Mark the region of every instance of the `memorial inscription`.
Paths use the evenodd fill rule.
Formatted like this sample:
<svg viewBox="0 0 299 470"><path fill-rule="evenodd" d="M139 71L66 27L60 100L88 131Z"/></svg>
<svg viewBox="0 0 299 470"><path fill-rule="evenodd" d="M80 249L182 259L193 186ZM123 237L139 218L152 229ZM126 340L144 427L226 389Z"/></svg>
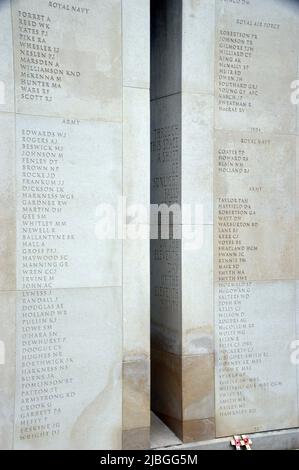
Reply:
<svg viewBox="0 0 299 470"><path fill-rule="evenodd" d="M289 348L296 335L294 329L296 302L295 288L296 270L295 222L296 196L296 136L296 109L290 102L289 89L292 79L296 74L298 50L294 47L298 18L282 2L274 1L270 11L267 4L252 0L244 3L229 4L216 0L216 88L214 170L214 233L216 372L216 431L219 436L237 432L251 432L298 426L296 369L290 362ZM286 59L286 67L279 66L281 56ZM273 65L277 71L273 75Z"/></svg>
<svg viewBox="0 0 299 470"><path fill-rule="evenodd" d="M98 205L107 204L116 209L122 196L135 200L137 188L143 201L148 201L147 174L144 170L149 164L147 142L149 113L147 104L149 83L148 74L148 0L74 0L68 3L43 0L1 0L0 6L0 130L2 145L0 168L0 218L2 223L0 262L0 350L4 344L5 362L0 364L0 449L117 449L147 445L149 437L148 365L149 333L146 329L148 318L147 279L148 241L144 239L138 248L116 236L112 240L97 233ZM137 11L136 22L142 24L141 41L136 41L136 27L128 20L131 11ZM135 401L141 404L142 412L137 417L130 404ZM130 68L136 56L142 56L137 73ZM141 294L134 295L137 276ZM123 233L122 221L118 233Z"/></svg>
<svg viewBox="0 0 299 470"><path fill-rule="evenodd" d="M97 240L95 232L95 218L97 205L104 201L115 206L121 191L121 126L117 123L110 123L38 117L17 116L17 213L18 217L17 232L17 245L21 258L18 263L17 284L21 289L50 289L60 287L77 287L120 286L121 264L120 260L121 240ZM83 271L77 269L80 263ZM86 247L86 239L90 241Z"/></svg>
<svg viewBox="0 0 299 470"><path fill-rule="evenodd" d="M157 49L152 50L152 130L168 128L172 109L169 103L176 100L181 104L174 109L181 123L181 134L178 176L183 210L182 230L188 214L183 205L202 206L203 222L192 228L203 235L203 242L189 251L183 239L175 264L179 273L179 311L162 310L152 297L153 334L161 352L166 350L170 355L156 354L153 360L164 379L162 383L154 382L155 393L160 395L154 407L184 442L298 426L298 368L291 359L292 345L298 331L298 263L298 111L291 99L298 71L298 43L299 11L297 2L277 0L183 0L164 0L161 8L158 1L153 1L152 30ZM160 204L165 196L153 179L159 168L154 147L152 151L152 193ZM153 290L166 270L155 261L157 251L152 251ZM171 142L165 141L165 154L172 156L173 164L178 162L171 152ZM179 19L174 32L170 19L174 11ZM167 324L162 336L156 324ZM172 410L167 401L173 387ZM174 336L179 347L171 349Z"/></svg>
<svg viewBox="0 0 299 470"><path fill-rule="evenodd" d="M41 2L37 0L16 0L13 4L13 25L16 77L17 112L39 115L68 116L87 119L105 119L111 121L121 121L121 32L119 26L121 19L121 2L117 0L104 0L96 3L91 0L85 0L86 7L81 7L77 1L68 8L58 8L59 4L55 2Z"/></svg>
<svg viewBox="0 0 299 470"><path fill-rule="evenodd" d="M95 233L96 206L103 201L115 205L121 193L122 163L122 129L121 120L121 45L120 22L121 10L119 1L94 3L87 0L84 7L77 2L67 8L59 8L56 2L40 2L33 0L19 0L12 5L16 95L16 261L16 383L14 448L121 448L121 404L122 400L121 373L122 354L120 333L122 328L121 292L121 242L116 240L98 240ZM108 426L104 431L100 414L105 413ZM99 411L89 416L88 407L96 406ZM83 370L88 370L85 385L81 379ZM105 395L105 389L110 390L110 401ZM109 66L108 73L101 69ZM99 364L101 373L96 372ZM115 326L110 328L110 320Z"/></svg>
<svg viewBox="0 0 299 470"><path fill-rule="evenodd" d="M297 33L296 15L294 15L289 1L284 3L279 0L268 1L258 4L253 0L243 3L233 4L216 0L215 76L216 113L215 114L216 128L235 130L250 130L254 128L259 128L264 132L294 133L296 129L296 112L295 107L291 105L289 98L289 88L297 72L297 50L292 46L296 43ZM283 56L286 67L278 67L274 64L280 64Z"/></svg>
<svg viewBox="0 0 299 470"><path fill-rule="evenodd" d="M113 435L119 424L117 416L121 414L121 387L114 387L121 379L121 290L104 289L64 290L53 291L24 291L17 296L17 355L16 368L17 374L16 387L15 448L60 448L73 449L78 448L95 449L121 445L119 437ZM105 425L97 412L89 414L88 407L101 409L107 407L104 412L108 421ZM110 401L106 395L106 387L111 393ZM101 374L97 373L99 364L101 364ZM114 328L110 323L112 316ZM100 440L95 434L101 435ZM85 378L83 382L81 373ZM111 413L114 406L115 411Z"/></svg>

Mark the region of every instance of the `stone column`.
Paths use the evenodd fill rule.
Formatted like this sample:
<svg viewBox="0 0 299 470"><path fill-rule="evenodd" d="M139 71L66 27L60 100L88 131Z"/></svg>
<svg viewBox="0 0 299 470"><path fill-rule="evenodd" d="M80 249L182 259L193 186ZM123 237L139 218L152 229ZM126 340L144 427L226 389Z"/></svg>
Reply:
<svg viewBox="0 0 299 470"><path fill-rule="evenodd" d="M147 1L139 2L136 19L142 33L139 41L135 41L136 24L132 23L130 12L136 3L132 0L75 0L72 4L34 0L1 1L0 10L0 130L2 142L0 188L1 193L0 312L0 447L6 449L121 449L123 432L135 428L144 428L144 439L137 445L147 445L145 429L149 426L148 372L148 304L147 295L148 259L146 238L138 248L124 239L122 197L147 199L149 193L148 174L144 169L149 165L148 136L148 35L149 6ZM139 421L132 415L130 404L132 393L143 406ZM136 255L145 265L136 292ZM135 446L134 437L129 435L126 446ZM143 58L134 69L133 64L139 53ZM137 335L139 325L143 327L142 338Z"/></svg>
<svg viewBox="0 0 299 470"><path fill-rule="evenodd" d="M123 193L126 200L127 212L123 253L123 349L123 382L124 392L123 415L123 448L128 449L149 448L150 414L150 295L149 214L150 192L150 98L149 94L150 70L150 0L123 0Z"/></svg>
<svg viewBox="0 0 299 470"><path fill-rule="evenodd" d="M152 4L152 85L151 98L152 120L151 129L152 155L151 194L153 203L182 204L181 218L177 222L181 228L181 240L152 240L152 295L151 299L153 362L152 371L152 396L154 409L183 441L187 441L298 426L297 380L296 365L291 361L292 345L296 337L296 280L298 276L298 219L296 227L295 212L298 208L298 162L296 167L297 108L291 101L291 84L298 76L298 10L294 2L245 0L238 2L220 0L182 1L164 0Z"/></svg>

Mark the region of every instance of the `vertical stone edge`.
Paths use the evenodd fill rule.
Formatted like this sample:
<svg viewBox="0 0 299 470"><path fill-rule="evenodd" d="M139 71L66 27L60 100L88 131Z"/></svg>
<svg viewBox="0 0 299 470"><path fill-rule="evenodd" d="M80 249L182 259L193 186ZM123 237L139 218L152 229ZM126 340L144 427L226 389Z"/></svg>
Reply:
<svg viewBox="0 0 299 470"><path fill-rule="evenodd" d="M296 122L296 166L295 173L296 171L295 188L296 193L295 196L296 200L295 215L296 220L295 221L296 232L295 236L296 266L295 272L296 276L296 338L299 342L299 103L297 103ZM299 428L299 363L297 363L297 425ZM297 45L297 75L296 79L298 80L299 76L299 48ZM297 32L299 32L299 23L297 20ZM296 357L299 357L298 353Z"/></svg>
<svg viewBox="0 0 299 470"><path fill-rule="evenodd" d="M123 50L123 86L147 89L149 89L150 73L149 61L150 51L149 29L150 23L150 0L122 0L123 43L125 46Z"/></svg>
<svg viewBox="0 0 299 470"><path fill-rule="evenodd" d="M149 268L149 219L148 214L150 198L149 174L150 166L149 131L150 126L149 67L150 43L150 0L122 0L122 36L123 58L123 196L129 211L124 215L123 239L123 419L122 448L130 450L145 449L150 447L150 345ZM137 208L138 215L133 211Z"/></svg>
<svg viewBox="0 0 299 470"><path fill-rule="evenodd" d="M14 446L15 392L16 362L16 319L16 267L15 263L16 255L16 235L15 172L15 130L14 97L13 51L11 24L11 8L10 1L8 0L1 5L0 13L1 37L1 51L5 59L0 69L0 130L2 141L1 148L0 173L0 223L2 227L0 237L1 242L0 265L0 450L13 450Z"/></svg>
<svg viewBox="0 0 299 470"><path fill-rule="evenodd" d="M182 416L182 433L181 438L185 443L215 438L215 367L214 316L214 276L213 261L214 255L213 238L214 216L213 218L214 178L213 158L214 152L214 59L215 37L215 0L205 0L198 2L187 0L183 3L182 62L182 193L183 215L182 266L182 387L183 393ZM184 211L184 204L190 205L192 218L188 218L188 213ZM196 38L198 51L194 57L194 38Z"/></svg>
<svg viewBox="0 0 299 470"><path fill-rule="evenodd" d="M0 323L1 327L0 332L0 450L13 450L14 446L14 430L15 388L16 366L15 367L16 355L15 351L16 345L16 332L15 323L16 301L15 292L2 292L0 295Z"/></svg>
<svg viewBox="0 0 299 470"><path fill-rule="evenodd" d="M15 351L16 343L16 326L15 322L16 308L16 235L15 178L15 114L0 112L0 132L2 139L2 148L0 164L0 217L1 231L0 238L1 242L0 263L0 450L12 450L14 446L14 419L15 397L16 355Z"/></svg>
<svg viewBox="0 0 299 470"><path fill-rule="evenodd" d="M123 363L123 449L134 450L150 448L150 361L147 359Z"/></svg>
<svg viewBox="0 0 299 470"><path fill-rule="evenodd" d="M151 178L151 204L181 204L181 113L182 65L182 14L183 2L178 0L151 1ZM182 324L181 297L182 293L181 276L181 257L182 249L180 240L162 240L152 239L151 245L151 365L152 409L178 436L182 437L182 343L181 339ZM167 150L171 155L163 161L159 156L159 148ZM152 220L152 230L156 230L159 224L168 224L168 221ZM169 182L164 186L156 182L164 177ZM172 253L171 260L167 263L167 253ZM173 226L173 233L178 227L181 234L181 226ZM174 220L172 224L181 224L181 217L179 221Z"/></svg>
<svg viewBox="0 0 299 470"><path fill-rule="evenodd" d="M181 92L182 67L181 69L182 47L182 0L151 0L151 99L155 99L177 93Z"/></svg>

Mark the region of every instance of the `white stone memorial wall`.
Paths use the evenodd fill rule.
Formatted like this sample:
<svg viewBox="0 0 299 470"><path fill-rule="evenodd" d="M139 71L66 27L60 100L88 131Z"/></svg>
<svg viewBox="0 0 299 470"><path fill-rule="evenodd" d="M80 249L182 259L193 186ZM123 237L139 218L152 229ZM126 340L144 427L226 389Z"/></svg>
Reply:
<svg viewBox="0 0 299 470"><path fill-rule="evenodd" d="M0 193L1 242L0 261L0 338L5 350L5 361L0 366L0 447L18 449L117 449L127 446L145 446L148 440L149 414L149 328L148 286L149 268L149 239L133 244L122 237L101 238L97 229L103 203L112 206L116 211L124 197L135 203L148 201L149 131L149 2L130 0L75 0L71 3L34 0L4 0L0 6L0 107L1 160ZM132 394L144 406L138 420L132 413ZM142 429L142 436L136 444L135 429ZM118 233L126 233L121 217ZM141 262L144 268L138 277ZM141 285L137 290L136 277Z"/></svg>

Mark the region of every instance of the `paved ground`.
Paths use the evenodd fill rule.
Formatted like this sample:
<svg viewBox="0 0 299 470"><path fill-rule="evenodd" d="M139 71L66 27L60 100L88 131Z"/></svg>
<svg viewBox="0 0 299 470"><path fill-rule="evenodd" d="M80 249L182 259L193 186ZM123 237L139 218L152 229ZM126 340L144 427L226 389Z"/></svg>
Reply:
<svg viewBox="0 0 299 470"><path fill-rule="evenodd" d="M233 448L230 444L230 437L188 444L183 444L169 428L156 416L152 413L151 438L151 448L158 449L167 448L173 450L233 450ZM252 446L253 450L299 450L299 428L293 428L293 429L253 434L250 436L253 442Z"/></svg>
<svg viewBox="0 0 299 470"><path fill-rule="evenodd" d="M182 443L178 437L154 414L152 412L151 419L151 448L157 448L173 446L181 445Z"/></svg>

